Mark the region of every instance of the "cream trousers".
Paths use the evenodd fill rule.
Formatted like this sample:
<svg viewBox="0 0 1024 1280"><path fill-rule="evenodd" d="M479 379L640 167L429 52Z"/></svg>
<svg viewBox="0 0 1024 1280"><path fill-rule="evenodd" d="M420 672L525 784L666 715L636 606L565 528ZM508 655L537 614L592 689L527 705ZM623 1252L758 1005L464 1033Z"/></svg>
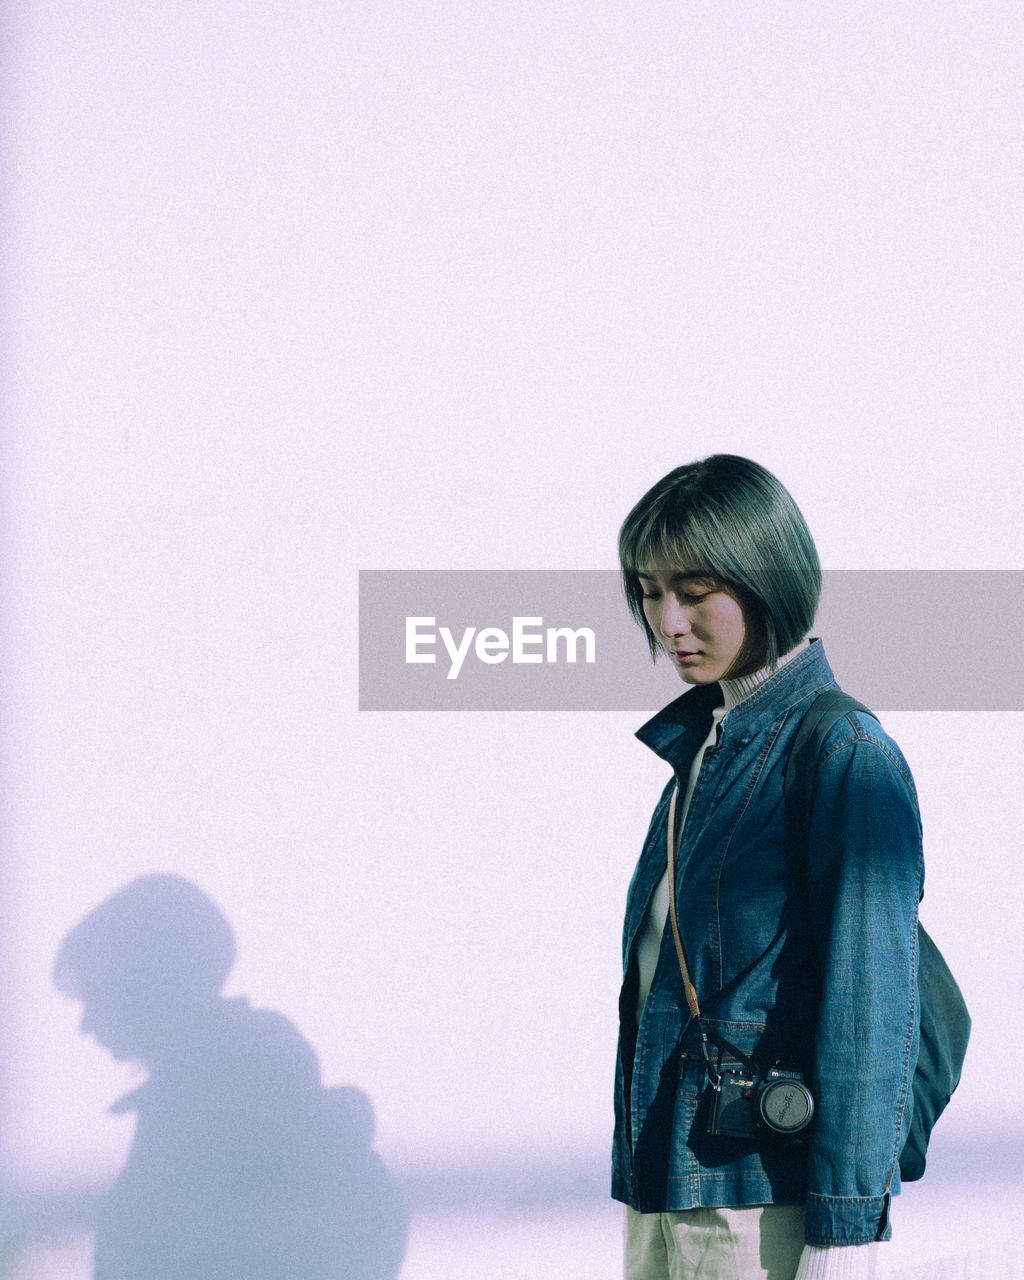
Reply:
<svg viewBox="0 0 1024 1280"><path fill-rule="evenodd" d="M743 1207L704 1208L662 1213L640 1213L626 1206L624 1280L794 1280L804 1243L804 1205L758 1205Z"/></svg>

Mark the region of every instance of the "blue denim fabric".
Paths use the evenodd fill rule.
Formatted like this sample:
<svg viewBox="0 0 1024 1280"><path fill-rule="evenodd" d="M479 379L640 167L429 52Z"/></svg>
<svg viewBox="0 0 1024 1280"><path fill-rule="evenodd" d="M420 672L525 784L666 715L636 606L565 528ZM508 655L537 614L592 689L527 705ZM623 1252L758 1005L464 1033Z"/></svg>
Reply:
<svg viewBox="0 0 1024 1280"><path fill-rule="evenodd" d="M914 783L901 752L872 717L853 712L833 726L820 755L814 808L806 843L786 839L782 776L790 743L814 694L837 685L817 640L725 715L717 746L706 751L680 838L676 886L681 932L705 1023L765 1068L776 1064L804 1071L816 1100L816 1118L801 1140L747 1140L706 1135L706 1075L695 1024L688 1012L670 928L666 928L649 998L637 1026L635 941L653 891L664 871L668 803L676 778L684 789L694 755L711 727L711 710L723 699L718 685L693 688L659 713L636 735L672 766L675 775L658 802L628 894L624 933L612 1195L642 1212L763 1203L807 1203L806 1240L817 1245L855 1244L889 1236L889 1200L899 1189L898 1157L910 1125L912 1075L917 1053L916 920L923 879L921 829Z"/></svg>

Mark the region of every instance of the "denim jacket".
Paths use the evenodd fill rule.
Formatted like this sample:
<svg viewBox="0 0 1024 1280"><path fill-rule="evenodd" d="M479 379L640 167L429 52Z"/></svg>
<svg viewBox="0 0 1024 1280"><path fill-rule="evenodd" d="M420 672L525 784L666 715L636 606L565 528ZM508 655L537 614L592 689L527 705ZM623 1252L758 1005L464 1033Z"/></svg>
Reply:
<svg viewBox="0 0 1024 1280"><path fill-rule="evenodd" d="M920 822L913 779L900 751L872 717L852 712L832 728L819 756L814 803L806 838L787 838L782 779L789 745L815 693L837 686L820 642L816 640L724 716L717 745L706 750L679 838L676 887L681 935L705 1026L766 1068L776 1065L804 1072L816 1103L812 1124L800 1138L740 1139L707 1135L708 1078L695 1022L687 1010L671 929L665 929L652 986L638 1026L635 944L653 892L665 870L668 803L676 780L684 792L692 760L711 729L712 709L723 701L719 686L694 687L648 722L636 735L671 765L675 776L660 797L628 893L624 933L612 1195L643 1212L770 1203L806 1203L806 1241L819 1245L855 1244L889 1236L889 1198L899 1190L898 1157L909 1128L912 1078L918 1046L916 921L923 880ZM714 1059L728 1066L729 1051L718 1047Z"/></svg>

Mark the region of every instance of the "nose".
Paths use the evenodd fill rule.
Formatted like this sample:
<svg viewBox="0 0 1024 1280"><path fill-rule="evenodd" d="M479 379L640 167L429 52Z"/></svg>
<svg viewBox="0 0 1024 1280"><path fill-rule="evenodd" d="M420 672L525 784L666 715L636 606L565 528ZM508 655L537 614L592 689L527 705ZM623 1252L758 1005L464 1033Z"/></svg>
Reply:
<svg viewBox="0 0 1024 1280"><path fill-rule="evenodd" d="M83 1004L79 1026L79 1030L82 1035L89 1035L93 1034L95 1029L94 1012L92 1008L89 1004Z"/></svg>
<svg viewBox="0 0 1024 1280"><path fill-rule="evenodd" d="M668 593L665 597L660 620L660 629L663 635L669 638L687 634L691 629L689 611L678 599L674 594Z"/></svg>

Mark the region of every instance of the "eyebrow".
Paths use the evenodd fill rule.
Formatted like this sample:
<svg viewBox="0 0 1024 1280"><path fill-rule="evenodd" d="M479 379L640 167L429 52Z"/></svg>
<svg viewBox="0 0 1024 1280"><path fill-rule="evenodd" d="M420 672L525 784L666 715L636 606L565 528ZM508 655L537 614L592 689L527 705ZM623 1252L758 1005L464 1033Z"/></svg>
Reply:
<svg viewBox="0 0 1024 1280"><path fill-rule="evenodd" d="M679 571L670 575L669 581L673 582L686 581L714 581L714 575L708 572L694 571ZM657 573L637 570L637 576L650 581L656 581Z"/></svg>

